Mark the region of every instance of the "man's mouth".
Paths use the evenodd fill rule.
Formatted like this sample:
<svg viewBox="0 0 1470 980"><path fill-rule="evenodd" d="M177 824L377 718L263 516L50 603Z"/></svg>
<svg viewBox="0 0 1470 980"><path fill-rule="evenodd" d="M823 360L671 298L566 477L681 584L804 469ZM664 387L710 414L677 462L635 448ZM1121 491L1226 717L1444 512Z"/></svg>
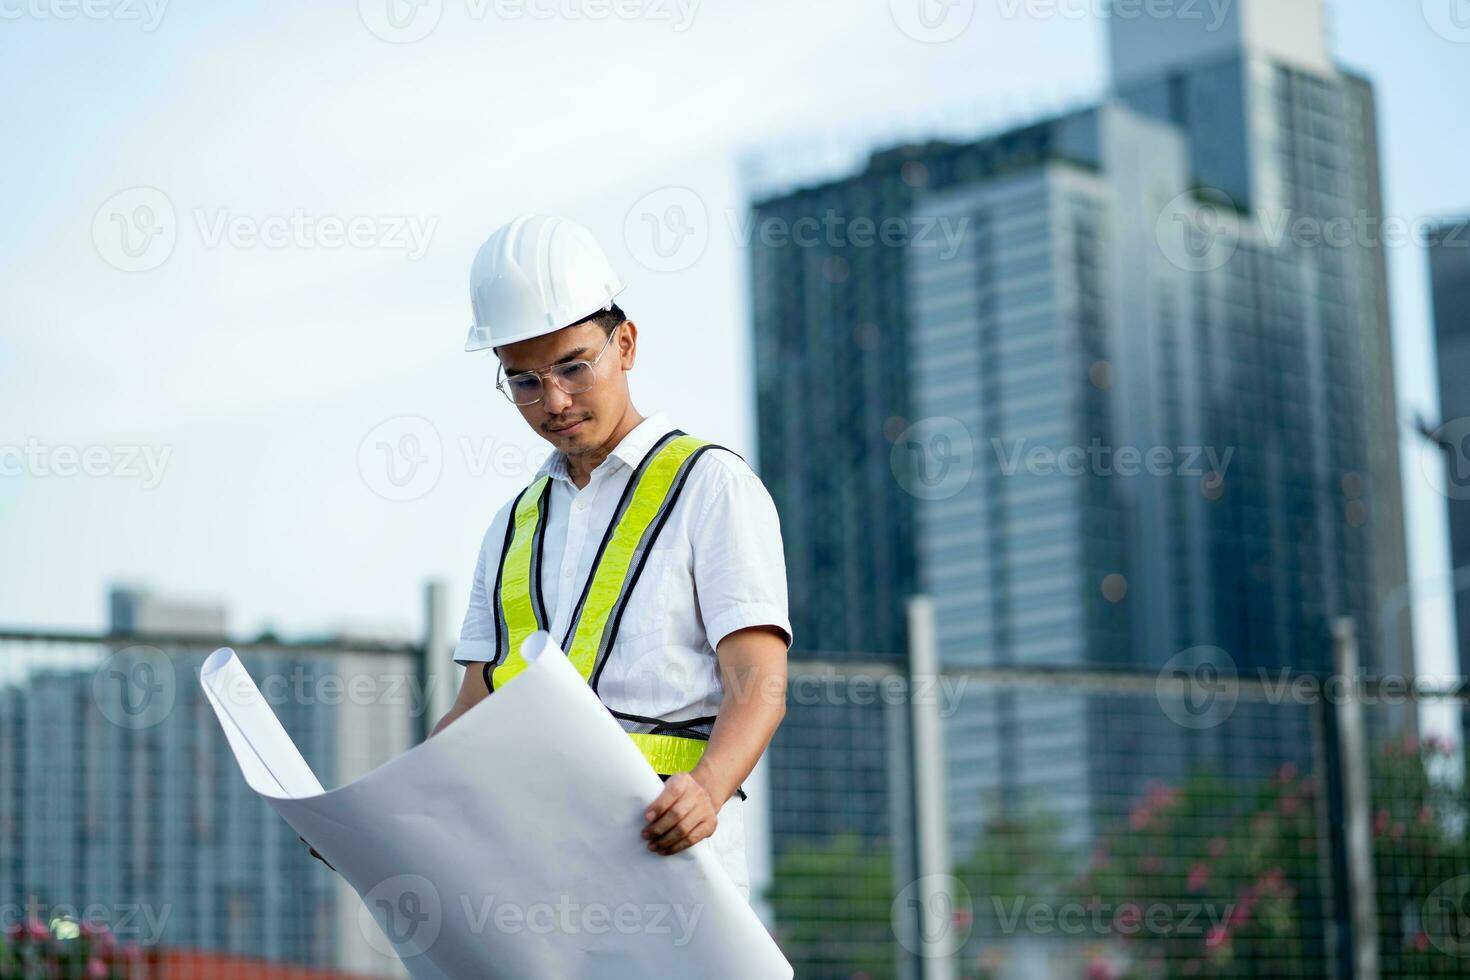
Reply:
<svg viewBox="0 0 1470 980"><path fill-rule="evenodd" d="M561 428L554 428L549 430L557 434L570 434L576 431L585 423L586 419L584 419Z"/></svg>

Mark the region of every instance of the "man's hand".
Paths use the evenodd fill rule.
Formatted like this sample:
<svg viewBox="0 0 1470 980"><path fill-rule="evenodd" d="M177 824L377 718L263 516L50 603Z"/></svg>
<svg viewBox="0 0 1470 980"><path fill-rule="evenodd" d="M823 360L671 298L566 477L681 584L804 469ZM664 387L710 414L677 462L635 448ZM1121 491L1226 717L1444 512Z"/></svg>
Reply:
<svg viewBox="0 0 1470 980"><path fill-rule="evenodd" d="M675 854L712 835L717 825L717 808L706 789L687 773L678 773L669 778L662 793L645 812L646 824L642 834L650 850L665 855Z"/></svg>

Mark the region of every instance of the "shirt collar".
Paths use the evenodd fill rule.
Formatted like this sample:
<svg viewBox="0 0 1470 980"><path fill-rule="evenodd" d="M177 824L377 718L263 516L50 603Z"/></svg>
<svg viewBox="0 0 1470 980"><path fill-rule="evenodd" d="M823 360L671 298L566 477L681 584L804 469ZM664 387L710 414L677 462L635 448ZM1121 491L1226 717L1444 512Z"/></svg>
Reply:
<svg viewBox="0 0 1470 980"><path fill-rule="evenodd" d="M623 438L609 453L608 459L615 459L632 469L636 469L659 439L674 427L664 411L655 411L626 434ZM537 476L545 474L555 479L570 481L565 454L559 450L554 450L538 471Z"/></svg>

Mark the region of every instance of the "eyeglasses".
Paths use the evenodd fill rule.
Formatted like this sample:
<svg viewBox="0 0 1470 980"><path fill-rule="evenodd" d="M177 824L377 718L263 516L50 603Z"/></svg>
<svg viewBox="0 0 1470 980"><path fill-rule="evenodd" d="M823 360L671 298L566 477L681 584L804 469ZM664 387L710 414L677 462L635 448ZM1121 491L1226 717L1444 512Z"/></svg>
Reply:
<svg viewBox="0 0 1470 980"><path fill-rule="evenodd" d="M591 360L576 360L555 365L545 369L522 371L497 381L496 387L504 393L508 399L518 406L526 406L537 403L544 397L545 390L541 375L548 375L560 390L568 394L575 394L587 391L596 382L596 366L619 331L615 328L597 356Z"/></svg>

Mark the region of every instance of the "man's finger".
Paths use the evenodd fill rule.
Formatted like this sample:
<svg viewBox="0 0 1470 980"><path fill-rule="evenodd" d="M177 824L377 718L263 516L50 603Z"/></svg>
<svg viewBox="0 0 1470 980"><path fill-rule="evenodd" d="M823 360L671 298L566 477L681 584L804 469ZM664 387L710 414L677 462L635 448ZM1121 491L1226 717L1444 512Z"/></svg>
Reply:
<svg viewBox="0 0 1470 980"><path fill-rule="evenodd" d="M659 841L658 852L664 855L672 855L688 848L699 842L712 836L716 822L711 818L705 818L687 829L679 828L678 836L666 841Z"/></svg>
<svg viewBox="0 0 1470 980"><path fill-rule="evenodd" d="M663 815L646 827L644 833L647 838L654 839L661 836L690 815L695 805L695 801L687 797L681 797L673 802L663 814Z"/></svg>
<svg viewBox="0 0 1470 980"><path fill-rule="evenodd" d="M679 786L671 783L665 784L665 788L645 812L645 820L650 823L661 816L681 795Z"/></svg>

